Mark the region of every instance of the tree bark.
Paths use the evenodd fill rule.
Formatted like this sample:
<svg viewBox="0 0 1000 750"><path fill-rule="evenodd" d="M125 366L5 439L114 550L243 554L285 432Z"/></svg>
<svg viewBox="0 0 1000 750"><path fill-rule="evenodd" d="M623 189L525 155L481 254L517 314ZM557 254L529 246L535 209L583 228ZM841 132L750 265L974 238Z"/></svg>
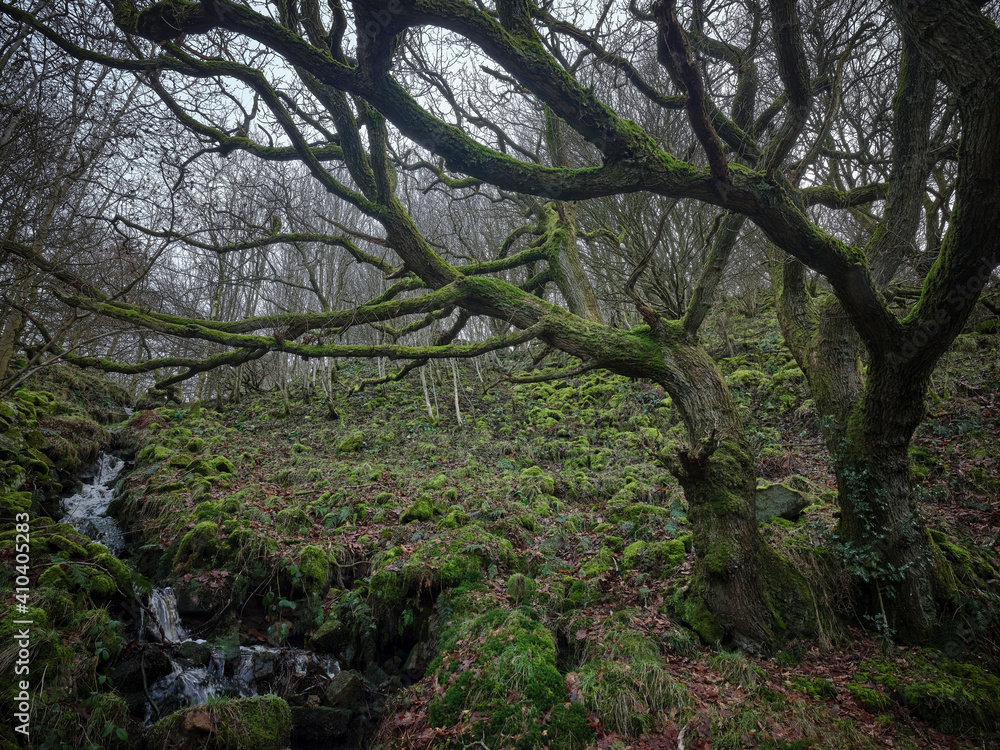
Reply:
<svg viewBox="0 0 1000 750"><path fill-rule="evenodd" d="M912 434L923 418L926 381L914 382L903 373L877 364L870 368L863 395L848 413L844 438L835 459L841 510L838 532L843 559L858 583L860 611L878 628L887 628L886 635L907 643L925 643L931 637L946 593L936 584L941 578L937 566L945 564L935 552L913 495L909 450Z"/></svg>
<svg viewBox="0 0 1000 750"><path fill-rule="evenodd" d="M683 486L693 530L696 559L684 614L692 626L709 642L735 646L754 653L765 653L786 638L813 632L813 601L803 577L765 543L758 529L755 504L756 476L754 463L745 441L744 429L717 365L701 346L683 343L668 349L668 371L682 372L686 380L684 389L667 379L662 381L683 415L689 442L668 459L671 470Z"/></svg>

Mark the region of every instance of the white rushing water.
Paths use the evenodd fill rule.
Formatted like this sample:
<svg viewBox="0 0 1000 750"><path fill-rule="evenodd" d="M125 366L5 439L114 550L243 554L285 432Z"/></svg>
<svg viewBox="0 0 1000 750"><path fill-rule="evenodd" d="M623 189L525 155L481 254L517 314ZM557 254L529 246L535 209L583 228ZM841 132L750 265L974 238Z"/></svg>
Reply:
<svg viewBox="0 0 1000 750"><path fill-rule="evenodd" d="M278 675L304 676L312 668L313 673L332 677L340 671L338 662L331 657L300 649L269 646L243 646L230 664L230 676L226 675L226 658L221 650L212 647L210 654L197 659L180 657L185 643L206 643L192 638L181 622L174 589L167 587L153 590L144 609L140 627L140 637L152 643L164 644L172 671L158 679L150 686L148 697L153 701L147 708L146 722L150 723L164 713L183 707L202 704L214 697L226 695L257 695L258 681L269 683ZM95 465L93 478L76 494L63 500L63 520L104 546L117 557L124 551L124 539L121 529L113 518L107 516L107 510L116 493L113 486L126 465L124 460L102 451Z"/></svg>
<svg viewBox="0 0 1000 750"><path fill-rule="evenodd" d="M207 663L194 665L177 656L184 649L169 654L172 671L157 680L150 688L149 695L158 715L183 707L199 705L217 696L229 695L250 696L258 694L258 680L269 682L279 675L304 676L312 669L328 678L334 677L340 670L338 661L330 656L296 648L258 645L239 647L238 659L230 665L230 675L226 674L226 658L221 650L213 647ZM180 646L186 643L205 644L203 640L191 638L183 626L178 612L175 592L168 587L154 589L149 598L147 612L153 616L148 621L144 612L142 632L146 636L170 646ZM153 705L147 707L146 724L155 720Z"/></svg>
<svg viewBox="0 0 1000 750"><path fill-rule="evenodd" d="M179 643L188 639L188 635L182 624L178 613L175 593L171 587L154 589L149 598L149 607L153 615L153 622L147 625L145 621L145 612L143 612L144 628L150 630L157 640L161 640L165 643Z"/></svg>
<svg viewBox="0 0 1000 750"><path fill-rule="evenodd" d="M114 483L125 466L125 461L113 455L103 452L99 454L95 469L94 476L90 483L84 485L79 493L63 500L62 504L65 512L62 522L71 524L80 531L106 547L113 555L118 556L124 548L124 538L120 527L114 519L106 515L108 506L115 495Z"/></svg>

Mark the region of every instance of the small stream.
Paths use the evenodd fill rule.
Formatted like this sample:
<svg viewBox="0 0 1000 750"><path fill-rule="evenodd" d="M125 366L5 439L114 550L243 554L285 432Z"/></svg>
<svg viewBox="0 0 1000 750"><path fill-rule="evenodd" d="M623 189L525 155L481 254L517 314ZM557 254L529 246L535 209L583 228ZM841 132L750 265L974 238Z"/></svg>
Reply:
<svg viewBox="0 0 1000 750"><path fill-rule="evenodd" d="M179 614L176 595L171 587L155 588L143 604L138 636L140 644L163 653L158 662L170 665L153 676L146 692L145 722L149 724L176 709L202 704L215 697L243 697L257 695L277 686L306 682L314 684L327 682L340 672L340 665L332 657L303 649L268 646L234 646L227 650L201 639L191 638ZM109 503L114 499L116 482L126 465L125 461L111 454L101 452L94 466L92 475L79 492L63 500L64 521L104 546L119 559L125 550L124 535L116 520L106 515ZM146 680L145 667L140 667Z"/></svg>
<svg viewBox="0 0 1000 750"><path fill-rule="evenodd" d="M108 507L115 494L114 484L125 467L126 461L111 454L101 452L93 468L93 474L89 482L84 484L79 492L63 500L62 505L64 512L62 522L70 524L82 533L105 546L116 558L124 551L124 539L122 531L116 520L106 515Z"/></svg>
<svg viewBox="0 0 1000 750"><path fill-rule="evenodd" d="M170 587L153 589L143 616L142 635L163 646L172 670L158 679L150 686L149 693L152 703L147 706L145 720L148 725L160 716L183 707L199 705L215 697L246 697L260 694L279 681L301 680L312 674L314 678L331 680L340 670L339 663L332 657L298 648L263 646L242 646L227 651L202 639L190 638L178 613L175 593Z"/></svg>

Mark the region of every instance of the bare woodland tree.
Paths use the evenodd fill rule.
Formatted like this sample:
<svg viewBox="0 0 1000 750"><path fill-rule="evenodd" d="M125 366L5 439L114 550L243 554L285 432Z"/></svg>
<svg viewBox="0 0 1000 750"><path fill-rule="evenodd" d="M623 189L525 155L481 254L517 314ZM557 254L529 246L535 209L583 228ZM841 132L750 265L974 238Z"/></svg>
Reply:
<svg viewBox="0 0 1000 750"><path fill-rule="evenodd" d="M686 426L687 438L668 458L685 491L698 554L687 617L705 638L759 649L810 626L810 595L800 576L761 540L754 518L754 468L737 410L714 363L697 336L746 221L792 259L778 270L783 327L829 422L827 436L838 457L843 544L861 555L862 606L910 641L928 638L944 603L931 547L911 494L907 445L923 414L923 398L931 370L964 324L1000 257L993 221L998 209L1000 31L973 0L876 3L872 0L675 3L537 6L527 0L498 0L494 6L460 0L280 1L253 7L228 0L164 0L148 6L117 0L112 6L115 34L103 5L82 0L74 13L0 2L0 11L79 59L136 74L210 153L243 152L274 163L296 162L331 195L353 207L356 218L313 232L271 223L268 234L201 242L219 255L275 245L337 248L384 277L386 285L363 301L247 316L177 315L119 300L81 279L38 245L8 236L3 248L45 275L53 294L69 307L173 338L211 342L219 351L207 357L161 357L141 364L87 359L113 372L182 368L164 384L277 351L308 357L385 357L412 361L392 378L429 359L469 356L535 339L582 359L575 372L597 368L654 381L668 390ZM427 233L402 173L478 211L501 202L524 209L497 249L478 253ZM640 290L657 288L657 255L676 202L688 216L703 216L699 203L722 211L694 245L690 290L664 288L659 309ZM596 276L618 259L615 275L644 324L628 331L605 323ZM609 208L595 224L579 201L607 200L622 208L642 195L659 215L627 230ZM890 305L886 289L905 267L920 278L921 290L901 318ZM928 174L948 182L949 162L958 165L948 199L928 208ZM331 337L366 324L390 336L375 343L334 342ZM480 315L498 322L493 336L467 344L461 334ZM395 340L444 321L431 346L396 344ZM595 232L605 255L581 253L579 240ZM823 277L833 295L809 291L806 268ZM167 234L146 223L153 236L191 243L184 227ZM938 238L933 248L915 239L922 222ZM878 87L865 71L883 70L896 85ZM871 143L864 118L878 112L877 141ZM890 159L888 174L872 167L877 158ZM304 249L303 268L319 268Z"/></svg>

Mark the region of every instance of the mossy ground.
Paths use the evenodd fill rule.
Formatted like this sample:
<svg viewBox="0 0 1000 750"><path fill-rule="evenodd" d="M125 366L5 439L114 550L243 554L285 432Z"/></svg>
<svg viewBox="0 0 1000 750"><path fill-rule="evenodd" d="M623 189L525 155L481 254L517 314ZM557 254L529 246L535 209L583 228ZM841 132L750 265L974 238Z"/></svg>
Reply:
<svg viewBox="0 0 1000 750"><path fill-rule="evenodd" d="M213 628L207 636L310 645L337 655L343 666L385 676L397 703L380 724L375 741L383 747L462 746L481 736L485 715L500 716L490 747L633 746L710 735L718 747L859 747L978 746L984 736L948 738L895 699L873 714L855 688L862 662L882 657L885 649L830 618L845 611L844 579L826 548L835 525L834 508L818 495L799 523L765 524L765 538L805 574L820 601L818 640L793 644L770 660L713 654L679 620L670 602L687 587L693 556L682 494L674 479L654 459L679 423L668 398L651 385L596 373L570 381L510 386L481 381L472 367L462 368L462 426L458 425L450 393L439 392L440 415L429 419L418 380L355 392L339 401L340 421L330 421L322 395L293 388L289 416L279 395L259 394L223 411L174 405L136 412L123 433L137 450L137 464L113 510L125 521L132 564L158 584L174 584L190 611ZM737 399L745 409L758 476L774 479L797 473L826 488L833 482L804 383L771 328L763 326L754 349L722 358L726 373L755 370L762 375L730 377ZM969 484L939 492L940 475L931 470L923 487L928 515L947 520L938 544L959 582L988 582L980 545L987 539L991 496L960 494ZM70 559L36 571L61 592L80 539L63 534ZM1000 414L980 407L973 446L990 446ZM972 397L966 397L931 424L962 424ZM366 364L342 367L339 382L347 387L372 374ZM973 498L986 509L965 525L957 509L973 507ZM978 611L987 623L995 605L984 592ZM499 715L509 703L527 705L527 713ZM417 682L401 692L398 675ZM927 454L937 456L948 447L934 443Z"/></svg>
<svg viewBox="0 0 1000 750"><path fill-rule="evenodd" d="M30 621L30 659L28 676L33 704L31 747L50 748L103 747L115 750L133 746L141 731L120 696L110 691L109 677L115 660L125 647L122 607L150 584L72 526L55 522L59 496L71 488L76 473L113 441L107 423L124 418L129 395L117 385L69 368L52 367L25 380L11 398L0 402L0 587L5 592L4 615L0 620L0 695L9 707L25 675L15 672L20 652L13 635L25 628L13 620ZM15 587L27 588L30 607L22 614L15 610ZM12 720L0 727L0 741L15 742ZM82 726L80 716L90 718Z"/></svg>

